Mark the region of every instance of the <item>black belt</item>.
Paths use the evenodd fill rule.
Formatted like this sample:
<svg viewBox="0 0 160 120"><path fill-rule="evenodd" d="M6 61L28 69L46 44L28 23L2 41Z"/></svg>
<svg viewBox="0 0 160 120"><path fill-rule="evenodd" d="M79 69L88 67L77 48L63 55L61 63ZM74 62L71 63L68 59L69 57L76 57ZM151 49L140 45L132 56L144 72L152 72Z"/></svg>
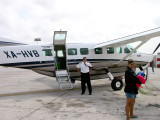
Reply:
<svg viewBox="0 0 160 120"><path fill-rule="evenodd" d="M88 74L90 72L84 73L80 72L83 74Z"/></svg>

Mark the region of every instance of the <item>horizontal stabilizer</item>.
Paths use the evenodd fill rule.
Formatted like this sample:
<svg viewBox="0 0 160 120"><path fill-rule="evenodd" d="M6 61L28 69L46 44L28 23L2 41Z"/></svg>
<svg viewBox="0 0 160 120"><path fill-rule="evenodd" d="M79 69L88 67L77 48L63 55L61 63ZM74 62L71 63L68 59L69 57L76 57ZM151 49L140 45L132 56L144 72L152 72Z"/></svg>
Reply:
<svg viewBox="0 0 160 120"><path fill-rule="evenodd" d="M9 46L13 46L22 45L26 45L26 44L15 41L11 40L6 38L0 37L0 47Z"/></svg>

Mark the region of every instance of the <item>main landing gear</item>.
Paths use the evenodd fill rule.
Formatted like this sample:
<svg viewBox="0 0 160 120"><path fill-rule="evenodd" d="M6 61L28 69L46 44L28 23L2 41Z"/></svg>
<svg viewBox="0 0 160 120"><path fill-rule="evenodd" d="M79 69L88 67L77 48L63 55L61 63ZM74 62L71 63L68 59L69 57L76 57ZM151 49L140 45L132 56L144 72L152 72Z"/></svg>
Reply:
<svg viewBox="0 0 160 120"><path fill-rule="evenodd" d="M111 86L113 90L117 91L122 89L123 87L123 83L122 79L118 78L114 78L111 83Z"/></svg>
<svg viewBox="0 0 160 120"><path fill-rule="evenodd" d="M110 73L108 69L105 69L106 72L112 82L111 81L111 86L113 90L117 91L122 89L123 87L123 82L121 78L114 78L112 74L111 75L111 71Z"/></svg>

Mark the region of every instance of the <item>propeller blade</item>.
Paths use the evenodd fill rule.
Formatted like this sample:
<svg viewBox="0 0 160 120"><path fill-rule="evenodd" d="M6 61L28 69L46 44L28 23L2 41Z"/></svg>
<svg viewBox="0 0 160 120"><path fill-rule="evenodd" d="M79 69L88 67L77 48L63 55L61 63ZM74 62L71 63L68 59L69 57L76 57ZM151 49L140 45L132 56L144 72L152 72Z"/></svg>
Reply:
<svg viewBox="0 0 160 120"><path fill-rule="evenodd" d="M160 42L154 51L153 54L155 53L160 46Z"/></svg>
<svg viewBox="0 0 160 120"><path fill-rule="evenodd" d="M160 46L160 42L155 49L153 53L153 54L157 51ZM151 62L152 72L154 72L154 65L153 61Z"/></svg>
<svg viewBox="0 0 160 120"><path fill-rule="evenodd" d="M152 72L154 72L154 66L153 61L151 62Z"/></svg>

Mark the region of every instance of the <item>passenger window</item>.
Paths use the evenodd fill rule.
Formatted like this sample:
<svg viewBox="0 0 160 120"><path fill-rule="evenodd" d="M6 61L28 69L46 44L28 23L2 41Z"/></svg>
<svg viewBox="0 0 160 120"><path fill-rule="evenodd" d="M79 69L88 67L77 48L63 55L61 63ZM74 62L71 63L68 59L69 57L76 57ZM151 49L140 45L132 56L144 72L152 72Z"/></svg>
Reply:
<svg viewBox="0 0 160 120"><path fill-rule="evenodd" d="M114 54L114 48L113 47L109 47L108 49L107 47L107 53L110 54Z"/></svg>
<svg viewBox="0 0 160 120"><path fill-rule="evenodd" d="M57 52L57 56L60 57L64 57L64 55L63 50L58 50Z"/></svg>
<svg viewBox="0 0 160 120"><path fill-rule="evenodd" d="M68 51L68 55L77 55L77 49L75 48L69 48Z"/></svg>
<svg viewBox="0 0 160 120"><path fill-rule="evenodd" d="M42 52L43 55L46 56L52 56L53 54L52 53L52 49L43 49Z"/></svg>
<svg viewBox="0 0 160 120"><path fill-rule="evenodd" d="M89 54L89 52L88 48L80 48L80 51L81 55L85 55Z"/></svg>
<svg viewBox="0 0 160 120"><path fill-rule="evenodd" d="M103 52L102 48L95 48L95 54L102 54Z"/></svg>
<svg viewBox="0 0 160 120"><path fill-rule="evenodd" d="M116 50L118 54L122 53L122 48L121 47L117 47Z"/></svg>
<svg viewBox="0 0 160 120"><path fill-rule="evenodd" d="M125 54L126 53L130 53L130 51L126 46L124 49Z"/></svg>

